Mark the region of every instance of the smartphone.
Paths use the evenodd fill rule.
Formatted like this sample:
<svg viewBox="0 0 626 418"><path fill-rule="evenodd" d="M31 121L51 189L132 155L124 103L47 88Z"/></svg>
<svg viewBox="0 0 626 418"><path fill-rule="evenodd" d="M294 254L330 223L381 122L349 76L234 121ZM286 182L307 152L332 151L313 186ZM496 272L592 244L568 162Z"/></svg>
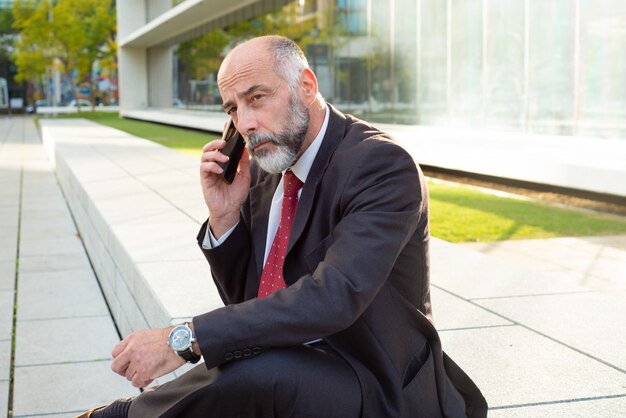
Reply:
<svg viewBox="0 0 626 418"><path fill-rule="evenodd" d="M222 176L229 184L232 182L236 174L238 165L242 155L245 146L245 142L241 134L237 130L231 118L229 120L221 138L226 141L226 145L221 151L222 154L229 156L229 160L224 163L217 163L223 169Z"/></svg>

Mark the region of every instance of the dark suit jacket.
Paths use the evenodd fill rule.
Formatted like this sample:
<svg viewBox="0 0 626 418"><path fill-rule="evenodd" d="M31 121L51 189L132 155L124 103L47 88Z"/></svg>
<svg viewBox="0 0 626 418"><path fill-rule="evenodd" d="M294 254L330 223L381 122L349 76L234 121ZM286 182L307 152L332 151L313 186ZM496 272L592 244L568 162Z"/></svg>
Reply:
<svg viewBox="0 0 626 418"><path fill-rule="evenodd" d="M207 368L279 346L297 345L322 337L352 366L360 381L363 395L363 417L414 417L465 416L466 402L468 415L478 412L478 416L486 414L486 403L469 378L443 355L437 334L427 317L430 313L428 195L422 174L410 155L382 132L329 106L331 114L326 134L301 193L284 267L286 288L266 298L255 299L262 270L270 202L281 176L264 173L252 162L252 186L238 225L223 244L214 249L203 251L210 264L214 280L226 306L193 319ZM448 375L454 378L466 401L452 385ZM197 236L200 244L206 231L206 222Z"/></svg>

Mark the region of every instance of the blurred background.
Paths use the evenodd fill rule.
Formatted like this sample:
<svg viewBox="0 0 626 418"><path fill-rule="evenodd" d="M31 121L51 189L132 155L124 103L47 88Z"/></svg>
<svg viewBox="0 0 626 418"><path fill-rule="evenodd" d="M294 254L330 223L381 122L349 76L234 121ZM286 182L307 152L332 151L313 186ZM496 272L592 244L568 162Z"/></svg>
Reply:
<svg viewBox="0 0 626 418"><path fill-rule="evenodd" d="M230 2L216 1L180 1L119 2L121 20L116 32L116 2L88 0L58 1L0 0L0 90L0 106L7 111L34 111L34 107L69 105L115 105L119 103L118 72L126 69L118 68L117 39L122 38L120 60L142 48L147 58L139 66L155 68L142 77L143 84L158 83L125 108L173 107L205 111L220 110L221 101L215 81L220 61L234 43L257 34L280 33L293 39L301 46L318 77L323 96L342 110L375 122L515 130L522 132L611 137L626 136L626 2L619 0L277 0ZM128 70L137 75L136 58L127 59ZM89 10L99 16L98 20L80 18Z"/></svg>

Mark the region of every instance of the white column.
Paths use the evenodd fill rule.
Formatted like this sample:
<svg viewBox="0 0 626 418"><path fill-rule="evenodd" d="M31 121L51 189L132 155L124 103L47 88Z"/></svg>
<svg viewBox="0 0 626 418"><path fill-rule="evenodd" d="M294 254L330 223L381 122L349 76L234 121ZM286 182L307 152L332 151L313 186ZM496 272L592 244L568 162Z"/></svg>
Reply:
<svg viewBox="0 0 626 418"><path fill-rule="evenodd" d="M172 107L173 101L173 51L172 47L156 47L148 49L148 64L149 78L148 87L149 107Z"/></svg>
<svg viewBox="0 0 626 418"><path fill-rule="evenodd" d="M120 47L118 51L118 84L120 100L120 110L122 114L127 110L147 108L148 104L148 89L147 54L145 48L134 48ZM145 0L117 0L118 44L135 31L143 26L146 22L146 5Z"/></svg>

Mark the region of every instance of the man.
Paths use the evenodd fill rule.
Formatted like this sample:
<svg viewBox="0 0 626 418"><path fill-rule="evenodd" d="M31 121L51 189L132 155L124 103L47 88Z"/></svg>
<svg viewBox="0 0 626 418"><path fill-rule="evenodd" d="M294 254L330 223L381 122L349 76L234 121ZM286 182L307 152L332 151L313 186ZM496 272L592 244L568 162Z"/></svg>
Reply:
<svg viewBox="0 0 626 418"><path fill-rule="evenodd" d="M208 417L425 417L486 415L486 404L479 390L442 352L437 334L427 318L431 314L428 269L428 197L422 174L410 156L382 132L329 106L319 94L317 81L301 50L290 40L275 35L249 40L230 51L219 70L218 83L226 111L247 143L237 173L231 185L221 179L224 141L218 140L204 146L200 169L202 189L210 215L197 238L211 267L215 283L226 306L196 317L188 325L132 333L114 348L112 369L139 387L201 356L205 362L177 379L130 400L121 400L83 416L97 417Z"/></svg>

